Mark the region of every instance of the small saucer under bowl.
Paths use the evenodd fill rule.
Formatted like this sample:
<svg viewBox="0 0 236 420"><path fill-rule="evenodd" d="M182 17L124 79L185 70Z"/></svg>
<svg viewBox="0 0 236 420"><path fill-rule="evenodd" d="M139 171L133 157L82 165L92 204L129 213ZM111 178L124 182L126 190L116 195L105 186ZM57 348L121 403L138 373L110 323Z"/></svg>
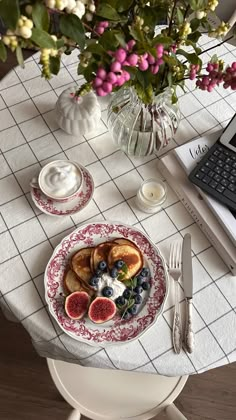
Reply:
<svg viewBox="0 0 236 420"><path fill-rule="evenodd" d="M66 202L59 202L52 199L43 194L40 188L31 187L31 196L34 203L39 209L46 214L53 216L60 216L71 215L76 213L82 210L89 202L92 198L94 190L94 184L93 179L91 175L88 170L81 165L79 165L83 176L82 188L74 198Z"/></svg>

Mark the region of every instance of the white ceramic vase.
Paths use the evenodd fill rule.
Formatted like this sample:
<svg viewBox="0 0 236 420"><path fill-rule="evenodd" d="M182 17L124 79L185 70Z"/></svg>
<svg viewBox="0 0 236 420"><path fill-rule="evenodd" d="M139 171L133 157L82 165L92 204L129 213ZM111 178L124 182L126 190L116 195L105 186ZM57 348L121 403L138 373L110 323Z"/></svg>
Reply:
<svg viewBox="0 0 236 420"><path fill-rule="evenodd" d="M74 135L83 135L95 129L101 117L101 109L96 96L93 92L90 92L85 95L78 98L74 96L76 91L78 90L78 86L70 87L63 91L59 97L56 104L56 109L55 107L57 121L61 129L65 131L66 133Z"/></svg>

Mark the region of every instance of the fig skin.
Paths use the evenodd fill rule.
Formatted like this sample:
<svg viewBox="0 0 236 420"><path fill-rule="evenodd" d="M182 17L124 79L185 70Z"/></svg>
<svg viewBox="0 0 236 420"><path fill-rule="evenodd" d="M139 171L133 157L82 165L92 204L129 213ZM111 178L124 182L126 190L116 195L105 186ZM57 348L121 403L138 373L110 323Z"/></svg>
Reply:
<svg viewBox="0 0 236 420"><path fill-rule="evenodd" d="M116 306L114 302L110 299L106 297L98 297L94 299L89 308L88 315L90 320L94 323L99 324L104 323L108 321L114 317L116 313Z"/></svg>
<svg viewBox="0 0 236 420"><path fill-rule="evenodd" d="M76 291L67 296L65 302L65 309L66 313L70 319L77 320L81 319L87 312L90 302L90 297L87 292L83 291Z"/></svg>

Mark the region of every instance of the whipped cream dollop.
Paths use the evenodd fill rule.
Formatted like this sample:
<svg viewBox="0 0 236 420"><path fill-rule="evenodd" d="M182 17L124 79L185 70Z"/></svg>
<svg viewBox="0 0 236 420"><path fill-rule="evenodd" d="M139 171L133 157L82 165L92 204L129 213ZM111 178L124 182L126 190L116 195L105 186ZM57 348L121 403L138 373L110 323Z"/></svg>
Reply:
<svg viewBox="0 0 236 420"><path fill-rule="evenodd" d="M99 279L99 281L97 287L97 296L103 296L102 291L105 286L108 286L112 288L113 290L113 294L110 298L110 299L114 300L123 294L123 293L126 288L126 287L123 283L116 279L114 279L109 275L105 273Z"/></svg>
<svg viewBox="0 0 236 420"><path fill-rule="evenodd" d="M76 192L79 188L81 184L82 179L80 171L73 163L64 161L57 161L49 164L45 166L42 170L40 174L40 185L43 191L53 197L58 198L63 198L68 197Z"/></svg>

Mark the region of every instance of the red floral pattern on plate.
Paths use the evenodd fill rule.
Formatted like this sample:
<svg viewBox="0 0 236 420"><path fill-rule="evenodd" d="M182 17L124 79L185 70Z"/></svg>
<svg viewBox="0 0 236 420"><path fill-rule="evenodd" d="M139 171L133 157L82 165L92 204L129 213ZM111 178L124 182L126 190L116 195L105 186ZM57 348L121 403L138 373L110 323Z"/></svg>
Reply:
<svg viewBox="0 0 236 420"><path fill-rule="evenodd" d="M82 190L72 199L65 202L58 202L51 199L45 196L39 188L31 188L31 195L34 202L40 210L46 213L51 215L58 216L70 215L76 213L84 208L88 204L92 197L94 189L94 185L92 177L86 168L85 168L80 165L80 167L83 177L83 181Z"/></svg>
<svg viewBox="0 0 236 420"><path fill-rule="evenodd" d="M65 238L54 251L45 271L45 280L46 300L49 306L50 311L61 327L64 331L75 339L94 345L106 346L108 344L117 344L126 342L136 338L155 322L163 309L164 302L167 296L167 284L168 276L164 260L156 246L140 231L135 228L120 224L114 223L104 222L102 223L94 223L81 226ZM106 323L98 325L93 323L86 317L81 320L72 320L66 314L64 309L63 286L63 276L69 260L73 253L86 246L95 246L99 243L107 240L111 240L119 237L123 237L132 240L140 249L149 267L151 275L150 283L151 287L147 294L145 303L142 306L138 314L127 320L122 320L118 314L110 321Z"/></svg>

